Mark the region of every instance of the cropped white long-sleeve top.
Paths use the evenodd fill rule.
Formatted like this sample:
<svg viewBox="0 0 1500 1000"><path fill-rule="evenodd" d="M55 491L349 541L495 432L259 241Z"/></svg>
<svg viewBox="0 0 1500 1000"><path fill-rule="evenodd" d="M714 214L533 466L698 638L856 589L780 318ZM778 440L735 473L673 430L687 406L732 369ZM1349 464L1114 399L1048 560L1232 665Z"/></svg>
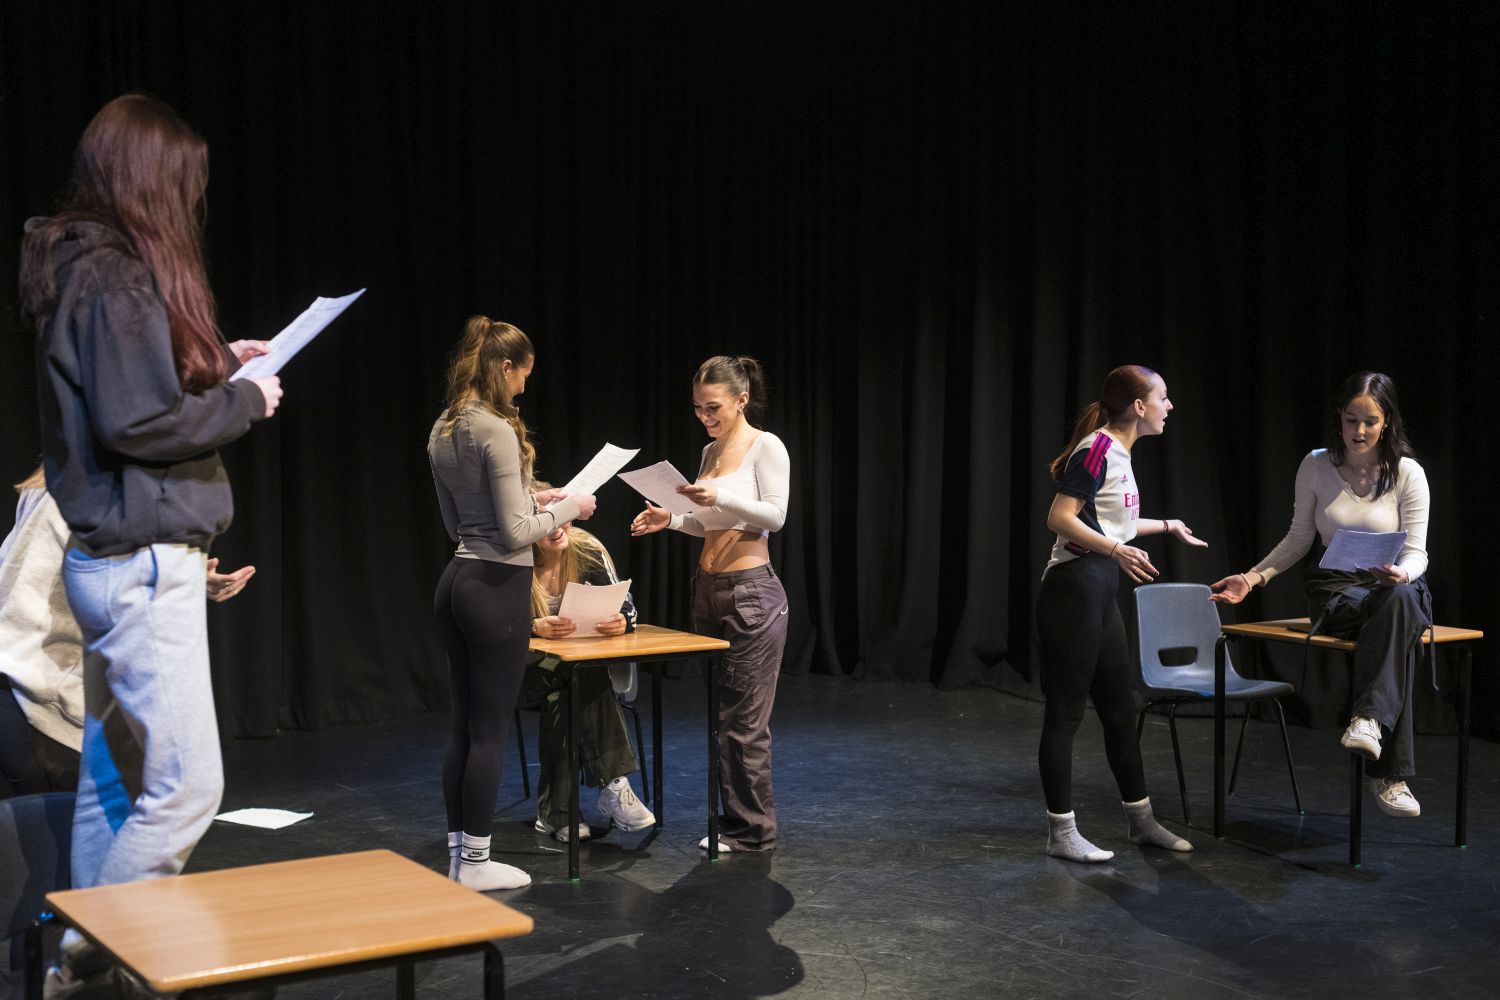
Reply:
<svg viewBox="0 0 1500 1000"><path fill-rule="evenodd" d="M785 446L776 435L762 431L750 446L739 467L732 472L715 478L700 477L696 483L714 485L717 490L716 504L685 515L673 515L669 525L672 529L702 537L706 531L732 529L758 531L764 536L783 527L788 510L790 475L790 460ZM705 457L712 442L704 448Z"/></svg>

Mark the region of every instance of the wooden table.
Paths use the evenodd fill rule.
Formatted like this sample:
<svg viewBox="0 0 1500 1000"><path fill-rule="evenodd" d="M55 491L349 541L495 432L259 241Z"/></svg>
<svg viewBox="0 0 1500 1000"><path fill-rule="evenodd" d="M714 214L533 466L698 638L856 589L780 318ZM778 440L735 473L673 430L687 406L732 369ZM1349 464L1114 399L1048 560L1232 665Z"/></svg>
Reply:
<svg viewBox="0 0 1500 1000"><path fill-rule="evenodd" d="M632 662L651 664L652 686L652 806L658 830L664 825L662 774L662 700L660 666L663 661L721 653L729 648L728 641L652 625L638 625L633 632L611 637L591 635L561 639L532 638L529 648L555 661L550 665L566 682L564 690L569 756L568 774L576 776L579 768L577 734L580 730L576 692L576 670L585 667L601 667ZM719 767L718 694L718 672L716 661L707 669L708 751L708 844L717 844L718 829L717 778ZM579 841L576 832L580 817L578 781L570 780L568 831L568 877L574 881L580 880ZM709 861L717 861L717 850L708 850Z"/></svg>
<svg viewBox="0 0 1500 1000"><path fill-rule="evenodd" d="M396 964L398 997L414 996L414 962L474 951L484 952L484 998L503 998L503 966L496 940L530 934L533 919L391 851L375 850L47 894L46 900L59 919L73 927L157 992L172 993L252 981L269 985ZM28 932L29 970L40 970L40 922ZM42 996L39 974L29 995L37 1000Z"/></svg>
<svg viewBox="0 0 1500 1000"><path fill-rule="evenodd" d="M1224 837L1225 664L1228 643L1238 640L1290 643L1349 654L1356 648L1356 642L1323 635L1308 635L1309 618L1223 625L1216 645L1214 679L1214 836ZM1432 631L1423 631L1422 642L1429 657L1435 654L1434 646L1456 643L1459 656L1459 676L1455 700L1455 709L1459 724L1456 789L1455 846L1466 846L1467 793L1468 789L1472 656L1471 643L1485 637L1482 631L1437 625ZM1349 860L1353 867L1361 865L1362 788L1362 757L1351 753Z"/></svg>

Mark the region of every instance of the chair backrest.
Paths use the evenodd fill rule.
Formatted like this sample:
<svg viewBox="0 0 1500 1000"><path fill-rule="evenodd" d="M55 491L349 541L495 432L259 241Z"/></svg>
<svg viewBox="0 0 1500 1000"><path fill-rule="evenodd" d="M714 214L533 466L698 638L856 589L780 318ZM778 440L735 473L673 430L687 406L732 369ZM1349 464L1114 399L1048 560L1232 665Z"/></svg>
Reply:
<svg viewBox="0 0 1500 1000"><path fill-rule="evenodd" d="M1203 584L1161 583L1144 585L1135 589L1138 649L1142 679L1148 688L1178 688L1195 681L1212 683L1216 642L1221 633L1217 606L1209 600L1211 589ZM1234 674L1226 649L1226 676Z"/></svg>
<svg viewBox="0 0 1500 1000"><path fill-rule="evenodd" d="M70 839L75 794L71 792L53 792L0 799L0 915L4 920L3 938L10 938L22 932L45 907L45 894L70 887Z"/></svg>

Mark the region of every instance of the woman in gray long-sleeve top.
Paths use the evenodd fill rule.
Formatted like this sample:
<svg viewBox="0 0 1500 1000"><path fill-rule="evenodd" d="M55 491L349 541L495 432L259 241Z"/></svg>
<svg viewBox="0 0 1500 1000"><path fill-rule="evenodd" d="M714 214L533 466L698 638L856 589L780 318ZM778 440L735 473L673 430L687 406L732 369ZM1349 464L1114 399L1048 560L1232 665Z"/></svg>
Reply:
<svg viewBox="0 0 1500 1000"><path fill-rule="evenodd" d="M448 650L452 699L452 721L442 780L448 827L451 878L478 891L518 888L531 883L525 871L490 860L490 834L503 752L525 668L531 629L532 543L569 521L593 515L593 496L563 497L556 489L535 495L529 492L535 455L515 403L534 367L534 348L525 334L512 325L475 315L468 321L449 368L446 408L432 427L427 449L444 524L457 548L435 591L435 610Z"/></svg>

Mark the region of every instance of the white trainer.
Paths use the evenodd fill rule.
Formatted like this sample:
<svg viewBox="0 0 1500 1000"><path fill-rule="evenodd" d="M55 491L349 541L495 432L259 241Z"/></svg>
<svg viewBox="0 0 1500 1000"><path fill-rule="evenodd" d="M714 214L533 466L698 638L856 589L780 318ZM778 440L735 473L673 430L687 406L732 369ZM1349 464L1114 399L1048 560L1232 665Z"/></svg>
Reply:
<svg viewBox="0 0 1500 1000"><path fill-rule="evenodd" d="M1376 777L1367 777L1371 792L1375 796L1378 807L1386 814L1397 817L1415 817L1420 815L1420 806L1404 780L1394 780Z"/></svg>
<svg viewBox="0 0 1500 1000"><path fill-rule="evenodd" d="M556 827L539 816L534 823L534 830L539 833L545 834L560 842L565 843L569 841L567 826ZM587 823L581 822L577 826L577 835L580 842L591 839L591 830Z"/></svg>
<svg viewBox="0 0 1500 1000"><path fill-rule="evenodd" d="M1361 717L1356 717L1351 720L1340 740L1342 746L1359 755L1371 760L1378 760L1381 753L1381 731L1379 723L1372 719Z"/></svg>
<svg viewBox="0 0 1500 1000"><path fill-rule="evenodd" d="M655 826L657 818L636 796L627 778L622 776L614 779L602 787L597 800L599 809L613 821L615 827L621 831L632 832Z"/></svg>

